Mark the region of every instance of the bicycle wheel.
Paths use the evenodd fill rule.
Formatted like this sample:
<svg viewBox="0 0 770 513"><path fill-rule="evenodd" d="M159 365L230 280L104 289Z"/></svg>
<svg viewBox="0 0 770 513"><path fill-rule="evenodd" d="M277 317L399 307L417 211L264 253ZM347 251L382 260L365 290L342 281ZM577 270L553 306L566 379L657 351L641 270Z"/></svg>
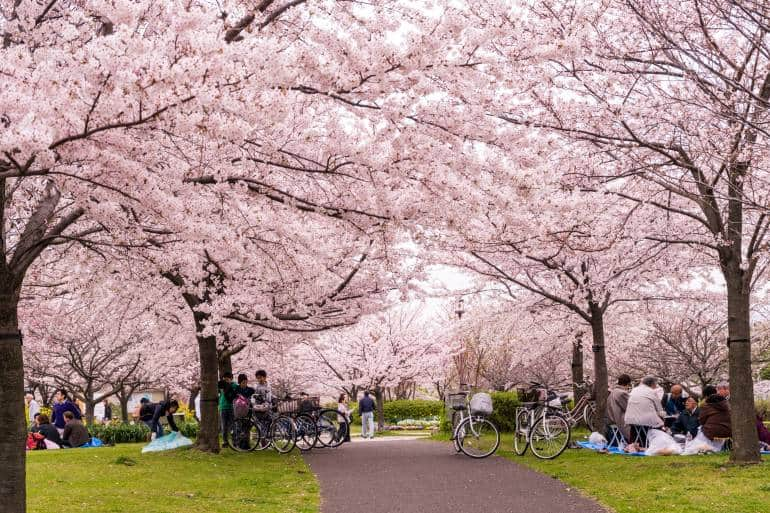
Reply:
<svg viewBox="0 0 770 513"><path fill-rule="evenodd" d="M457 429L460 424L464 419L461 411L454 410L452 416L451 424L452 428L452 439L454 448L457 453L461 452L458 438Z"/></svg>
<svg viewBox="0 0 770 513"><path fill-rule="evenodd" d="M552 459L557 457L565 450L569 443L571 435L569 423L562 416L545 413L545 415L534 422L529 439L531 452L538 458L543 459Z"/></svg>
<svg viewBox="0 0 770 513"><path fill-rule="evenodd" d="M255 423L249 418L235 419L232 424L227 442L228 446L235 451L240 452L247 452L255 450L260 444L263 438L263 434L259 425Z"/></svg>
<svg viewBox="0 0 770 513"><path fill-rule="evenodd" d="M495 452L499 446L500 440L500 435L495 425L490 421L482 417L469 417L457 428L458 438L458 444L462 452L468 456L477 459L486 458Z"/></svg>
<svg viewBox="0 0 770 513"><path fill-rule="evenodd" d="M315 446L318 441L318 434L316 422L314 418L308 414L304 413L299 415L295 418L296 432L296 446L303 452L309 451Z"/></svg>
<svg viewBox="0 0 770 513"><path fill-rule="evenodd" d="M529 442L529 434L530 428L529 423L530 419L528 410L524 409L520 409L516 414L516 418L514 442L514 452L521 457L526 452Z"/></svg>
<svg viewBox="0 0 770 513"><path fill-rule="evenodd" d="M320 411L316 422L317 428L318 441L322 446L332 448L337 447L344 442L346 433L349 428L343 415L336 410L330 409L325 409Z"/></svg>
<svg viewBox="0 0 770 513"><path fill-rule="evenodd" d="M594 402L590 402L584 407L583 414L583 419L590 432L593 432L595 427L597 424L596 420L597 414L596 409L596 405Z"/></svg>
<svg viewBox="0 0 770 513"><path fill-rule="evenodd" d="M296 427L294 421L289 417L284 415L280 415L272 421L269 432L269 437L274 448L280 453L284 454L289 452L296 446Z"/></svg>

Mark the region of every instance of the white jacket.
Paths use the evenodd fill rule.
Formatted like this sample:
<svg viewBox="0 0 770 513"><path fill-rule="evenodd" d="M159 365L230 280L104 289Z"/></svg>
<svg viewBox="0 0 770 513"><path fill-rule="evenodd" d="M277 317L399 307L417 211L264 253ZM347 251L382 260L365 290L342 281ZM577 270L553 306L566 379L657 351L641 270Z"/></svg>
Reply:
<svg viewBox="0 0 770 513"><path fill-rule="evenodd" d="M662 409L660 398L654 389L642 384L641 384L630 392L624 419L626 424L655 427L661 427L664 423L662 419L665 413Z"/></svg>

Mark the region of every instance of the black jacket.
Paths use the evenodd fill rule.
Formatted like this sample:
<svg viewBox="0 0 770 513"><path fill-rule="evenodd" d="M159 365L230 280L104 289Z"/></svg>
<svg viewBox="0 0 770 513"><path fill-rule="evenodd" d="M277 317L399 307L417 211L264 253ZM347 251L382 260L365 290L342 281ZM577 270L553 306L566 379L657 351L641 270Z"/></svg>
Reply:
<svg viewBox="0 0 770 513"><path fill-rule="evenodd" d="M139 420L143 422L151 422L157 405L149 402L141 405L139 413Z"/></svg>
<svg viewBox="0 0 770 513"><path fill-rule="evenodd" d="M691 414L687 409L680 413L678 417L671 427L672 432L675 434L686 434L689 432L693 437L697 436L698 429L700 425L699 419L700 409L696 408Z"/></svg>
<svg viewBox="0 0 770 513"><path fill-rule="evenodd" d="M172 431L178 432L179 430L175 423L173 418L173 414L169 413L170 404L165 401L161 401L156 407L154 414L152 418L152 425L151 429L154 431L156 430L160 420L160 417L165 416Z"/></svg>
<svg viewBox="0 0 770 513"><path fill-rule="evenodd" d="M374 412L375 408L375 403L373 399L369 396L363 396L359 401L359 414L364 413Z"/></svg>
<svg viewBox="0 0 770 513"><path fill-rule="evenodd" d="M57 429L53 424L48 423L44 424L32 429L33 432L37 432L41 434L48 440L56 443L61 446L62 444L62 440Z"/></svg>

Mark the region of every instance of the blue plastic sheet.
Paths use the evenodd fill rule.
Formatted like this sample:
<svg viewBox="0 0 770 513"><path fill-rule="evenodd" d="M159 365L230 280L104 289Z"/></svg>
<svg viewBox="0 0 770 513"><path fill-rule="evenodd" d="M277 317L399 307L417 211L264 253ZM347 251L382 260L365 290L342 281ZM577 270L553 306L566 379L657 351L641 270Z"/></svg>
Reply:
<svg viewBox="0 0 770 513"><path fill-rule="evenodd" d="M192 446L194 444L190 439L183 436L177 432L172 432L172 433L156 439L142 449L142 453L163 451Z"/></svg>
<svg viewBox="0 0 770 513"><path fill-rule="evenodd" d="M646 456L644 452L636 453L628 453L619 449L616 447L606 447L588 442L580 441L576 444L582 448L598 451L606 449L608 453L629 456ZM761 451L761 455L770 455L770 451Z"/></svg>

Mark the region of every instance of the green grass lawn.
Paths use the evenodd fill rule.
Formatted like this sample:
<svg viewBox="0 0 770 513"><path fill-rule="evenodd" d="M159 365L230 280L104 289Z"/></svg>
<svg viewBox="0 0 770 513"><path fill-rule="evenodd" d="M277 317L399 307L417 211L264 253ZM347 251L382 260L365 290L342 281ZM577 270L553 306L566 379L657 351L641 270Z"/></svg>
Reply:
<svg viewBox="0 0 770 513"><path fill-rule="evenodd" d="M638 457L606 455L587 450L568 450L555 460L539 460L528 451L524 457L518 457L512 450L512 436L505 433L497 454L561 480L619 513L767 513L770 509L770 460L766 457L761 465L738 467L727 465L727 455ZM447 439L438 434L437 439Z"/></svg>
<svg viewBox="0 0 770 513"><path fill-rule="evenodd" d="M169 452L141 455L142 444L124 444L107 448L27 452L28 513L48 513L54 511L80 512L205 513L259 512L264 513L318 513L319 489L316 479L296 451L286 457L270 451L241 454L226 449L219 455L211 455L184 449Z"/></svg>

